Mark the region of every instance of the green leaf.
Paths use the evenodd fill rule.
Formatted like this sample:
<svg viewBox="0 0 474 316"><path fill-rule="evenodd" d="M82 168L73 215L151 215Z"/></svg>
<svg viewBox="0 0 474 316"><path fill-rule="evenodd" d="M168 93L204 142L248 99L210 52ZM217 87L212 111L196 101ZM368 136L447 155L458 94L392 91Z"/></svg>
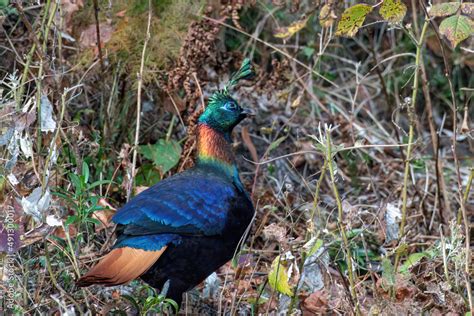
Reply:
<svg viewBox="0 0 474 316"><path fill-rule="evenodd" d="M268 279L269 283L272 288L280 293L284 294L288 296L294 296L293 292L288 282L288 274L286 268L280 260L280 256L278 256L273 260L270 273L268 275Z"/></svg>
<svg viewBox="0 0 474 316"><path fill-rule="evenodd" d="M96 181L91 184L86 188L89 190L90 190L100 185L113 183L113 181L109 180L100 180Z"/></svg>
<svg viewBox="0 0 474 316"><path fill-rule="evenodd" d="M311 47L307 47L307 46L302 48L302 53L308 58L309 58L314 55L315 51L315 49Z"/></svg>
<svg viewBox="0 0 474 316"><path fill-rule="evenodd" d="M308 257L311 256L317 252L323 245L323 240L321 239L317 239L311 247L307 255Z"/></svg>
<svg viewBox="0 0 474 316"><path fill-rule="evenodd" d="M453 49L461 42L466 39L473 34L474 30L474 22L469 18L465 16L461 15L457 15L446 18L442 21L439 27L439 32L447 38Z"/></svg>
<svg viewBox="0 0 474 316"><path fill-rule="evenodd" d="M73 215L70 216L69 215L64 224L66 227L73 223L78 222L79 218L77 217L79 216Z"/></svg>
<svg viewBox="0 0 474 316"><path fill-rule="evenodd" d="M400 266L399 271L402 273L407 273L410 268L414 266L423 258L428 256L427 253L423 252L419 252L421 253L414 253L410 255L404 263Z"/></svg>
<svg viewBox="0 0 474 316"><path fill-rule="evenodd" d="M82 166L82 171L83 181L84 183L88 183L89 178L90 174L90 171L88 165L85 161L83 161Z"/></svg>
<svg viewBox="0 0 474 316"><path fill-rule="evenodd" d="M75 200L68 195L64 193L56 191L51 192L52 195L55 195L61 198L66 200L72 204L74 208L77 208L77 205L76 200Z"/></svg>
<svg viewBox="0 0 474 316"><path fill-rule="evenodd" d="M74 187L76 193L79 194L82 192L83 187L81 179L75 174L70 172L69 177Z"/></svg>
<svg viewBox="0 0 474 316"><path fill-rule="evenodd" d="M337 30L335 34L337 36L353 37L357 32L364 22L367 15L373 10L372 6L365 4L357 4L348 8L344 11L337 27Z"/></svg>
<svg viewBox="0 0 474 316"><path fill-rule="evenodd" d="M0 0L0 10L6 8L8 6L9 2L9 0Z"/></svg>
<svg viewBox="0 0 474 316"><path fill-rule="evenodd" d="M139 151L146 159L151 160L156 167L160 168L161 172L165 173L174 167L179 161L180 156L182 150L180 145L175 141L168 141L161 139L155 144L143 145L139 147Z"/></svg>
<svg viewBox="0 0 474 316"><path fill-rule="evenodd" d="M446 3L442 3L433 5L429 11L429 15L432 17L438 17L449 16L455 14L458 10L461 4L460 2L450 2Z"/></svg>
<svg viewBox="0 0 474 316"><path fill-rule="evenodd" d="M408 244L406 243L402 243L395 249L395 253L399 255L400 256L402 256L406 254L408 250Z"/></svg>
<svg viewBox="0 0 474 316"><path fill-rule="evenodd" d="M164 300L164 304L165 303L171 306L176 313L178 312L179 308L178 304L173 300L169 298L167 298Z"/></svg>
<svg viewBox="0 0 474 316"><path fill-rule="evenodd" d="M279 138L278 139L271 143L268 149L268 153L277 148L287 137L288 136L283 136Z"/></svg>
<svg viewBox="0 0 474 316"><path fill-rule="evenodd" d="M386 283L385 284L389 286L394 286L396 278L395 277L395 271L394 267L391 262L388 258L384 258L382 261L382 276Z"/></svg>
<svg viewBox="0 0 474 316"><path fill-rule="evenodd" d="M156 167L153 166L153 164L146 163L141 165L137 173L136 178L136 184L139 186L151 186L160 181L161 179L160 170Z"/></svg>
<svg viewBox="0 0 474 316"><path fill-rule="evenodd" d="M87 218L83 221L86 222L92 223L96 225L100 225L101 223L98 219L94 218Z"/></svg>
<svg viewBox="0 0 474 316"><path fill-rule="evenodd" d="M385 20L389 22L396 23L401 23L406 14L407 10L407 9L406 5L399 0L384 0L379 12L383 18Z"/></svg>

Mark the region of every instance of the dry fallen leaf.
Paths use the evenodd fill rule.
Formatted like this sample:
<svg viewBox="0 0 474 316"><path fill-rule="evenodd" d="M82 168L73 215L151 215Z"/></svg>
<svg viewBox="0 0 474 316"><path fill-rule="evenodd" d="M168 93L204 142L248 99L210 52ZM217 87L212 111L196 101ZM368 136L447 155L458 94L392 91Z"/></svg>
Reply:
<svg viewBox="0 0 474 316"><path fill-rule="evenodd" d="M319 15L319 21L320 25L324 28L328 28L332 26L336 20L337 16L332 6L328 4L325 4L321 9Z"/></svg>
<svg viewBox="0 0 474 316"><path fill-rule="evenodd" d="M96 226L96 232L97 232L108 227L110 227L114 224L110 221L115 213L115 210L105 209L107 210L103 210L97 211L92 214L92 218L99 220L101 224Z"/></svg>
<svg viewBox="0 0 474 316"><path fill-rule="evenodd" d="M124 17L127 11L128 10L123 10L116 13L117 18L118 17Z"/></svg>
<svg viewBox="0 0 474 316"><path fill-rule="evenodd" d="M287 242L286 237L286 228L278 225L274 223L272 223L264 228L263 233L263 235L264 239L272 241L277 241L281 243Z"/></svg>
<svg viewBox="0 0 474 316"><path fill-rule="evenodd" d="M96 24L90 24L86 29L82 31L79 42L82 47L87 48L93 47L97 47L97 35ZM99 25L101 45L105 43L109 42L115 29L113 26L107 23L100 23Z"/></svg>
<svg viewBox="0 0 474 316"><path fill-rule="evenodd" d="M327 312L328 304L328 297L327 293L323 290L321 290L313 293L304 299L302 306L303 311L303 315L312 315L316 314L319 315L324 314Z"/></svg>
<svg viewBox="0 0 474 316"><path fill-rule="evenodd" d="M66 31L71 34L73 25L72 21L73 15L80 9L84 7L84 5L83 0L61 0L60 3L62 13L64 14L63 17L64 22L63 23L66 27ZM56 21L56 25L60 25L59 17L57 17L58 21Z"/></svg>
<svg viewBox="0 0 474 316"><path fill-rule="evenodd" d="M305 27L308 20L308 18L306 17L292 23L287 27L282 27L278 28L274 34L274 36L278 38L287 39L304 28Z"/></svg>
<svg viewBox="0 0 474 316"><path fill-rule="evenodd" d="M134 194L137 195L141 193L149 188L148 186L136 186L134 189Z"/></svg>
<svg viewBox="0 0 474 316"><path fill-rule="evenodd" d="M59 226L54 230L53 235L55 235L57 237L64 239L66 239L66 235L64 230L64 226ZM75 225L71 224L72 225L68 225L69 234L71 238L76 236L77 234L77 229Z"/></svg>

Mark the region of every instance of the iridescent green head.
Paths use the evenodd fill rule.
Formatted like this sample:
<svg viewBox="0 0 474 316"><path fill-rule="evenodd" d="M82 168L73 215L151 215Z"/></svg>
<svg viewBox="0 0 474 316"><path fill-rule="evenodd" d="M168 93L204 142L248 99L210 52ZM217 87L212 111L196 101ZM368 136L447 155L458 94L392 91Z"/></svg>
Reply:
<svg viewBox="0 0 474 316"><path fill-rule="evenodd" d="M199 119L199 123L204 123L218 131L226 133L231 131L239 122L246 118L249 113L240 107L235 99L226 94L221 91L213 94L205 110Z"/></svg>
<svg viewBox="0 0 474 316"><path fill-rule="evenodd" d="M239 80L248 78L253 75L251 68L250 60L246 58L243 62L241 67L238 72L234 74L229 82L224 88L223 90L217 91L210 97L207 107L199 119L199 122L207 125L218 131L225 133L230 133L235 126L246 117L248 116L249 112L239 106L236 100L231 97L228 91L237 84Z"/></svg>

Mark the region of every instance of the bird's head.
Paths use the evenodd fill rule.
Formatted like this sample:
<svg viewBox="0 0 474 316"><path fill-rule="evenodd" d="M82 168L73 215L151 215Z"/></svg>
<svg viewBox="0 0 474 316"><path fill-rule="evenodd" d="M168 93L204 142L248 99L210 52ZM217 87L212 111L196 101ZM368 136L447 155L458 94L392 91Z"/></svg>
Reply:
<svg viewBox="0 0 474 316"><path fill-rule="evenodd" d="M229 134L236 125L250 114L248 111L239 106L236 100L234 99L224 91L218 91L213 94L209 100L208 106L199 118L199 122L205 124L218 131Z"/></svg>
<svg viewBox="0 0 474 316"><path fill-rule="evenodd" d="M250 114L247 110L243 109L238 105L237 101L230 96L229 91L232 88L237 85L238 81L242 79L247 79L253 76L250 60L246 58L237 72L233 74L230 80L226 85L223 90L217 91L210 97L207 107L200 117L199 122L207 125L214 129L224 133L230 133L237 124Z"/></svg>

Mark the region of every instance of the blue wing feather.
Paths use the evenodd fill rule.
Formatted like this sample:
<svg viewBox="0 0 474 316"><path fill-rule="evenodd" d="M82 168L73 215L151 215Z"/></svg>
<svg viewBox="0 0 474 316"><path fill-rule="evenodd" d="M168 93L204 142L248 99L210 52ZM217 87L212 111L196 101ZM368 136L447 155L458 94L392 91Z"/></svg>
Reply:
<svg viewBox="0 0 474 316"><path fill-rule="evenodd" d="M141 249L149 251L154 251L159 250L170 243L178 244L181 240L180 236L175 234L159 234L157 235L133 236L122 235L118 237L117 241L113 247L114 248L128 247Z"/></svg>
<svg viewBox="0 0 474 316"><path fill-rule="evenodd" d="M138 195L118 211L111 220L118 224L125 225L124 233L128 235L143 235L172 233L215 235L221 233L224 227L227 215L230 209L231 202L237 195L235 188L230 182L216 175L194 171L189 171L162 181Z"/></svg>

